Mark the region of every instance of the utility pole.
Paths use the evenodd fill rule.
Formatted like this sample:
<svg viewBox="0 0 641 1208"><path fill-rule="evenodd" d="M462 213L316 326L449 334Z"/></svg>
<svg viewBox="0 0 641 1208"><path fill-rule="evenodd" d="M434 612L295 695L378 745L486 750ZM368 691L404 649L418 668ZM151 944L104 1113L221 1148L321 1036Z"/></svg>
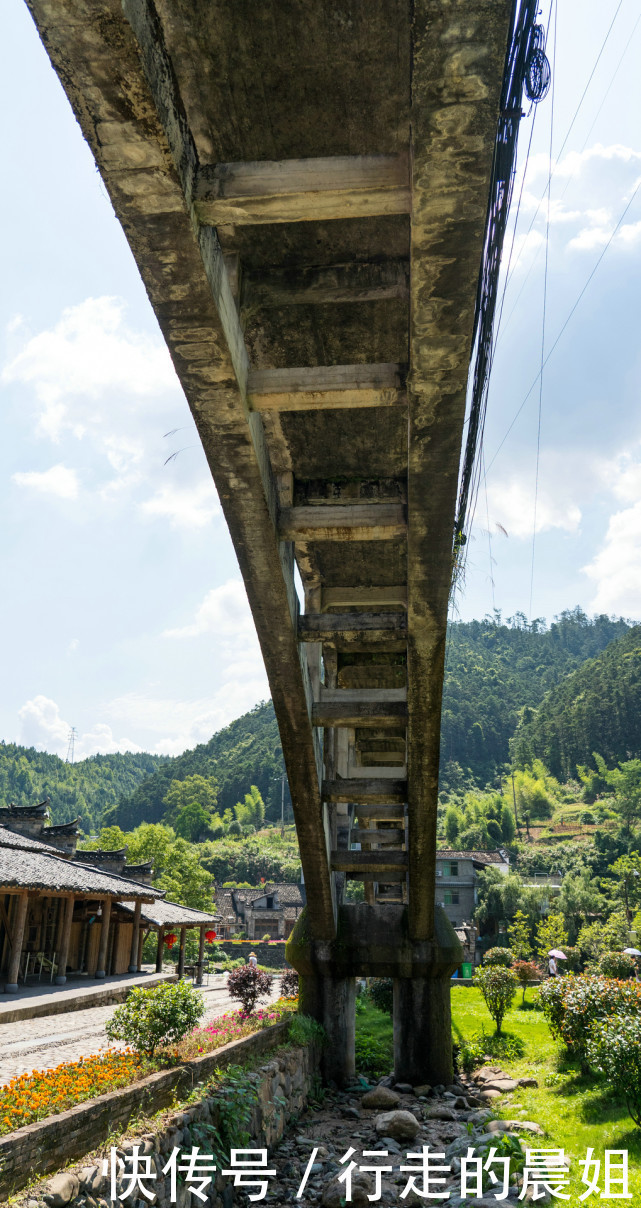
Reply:
<svg viewBox="0 0 641 1208"><path fill-rule="evenodd" d="M514 810L515 822L517 833L520 833L519 829L519 825L517 811L517 807L515 791L515 781L514 770L511 773L511 778L513 798L513 804Z"/></svg>
<svg viewBox="0 0 641 1208"><path fill-rule="evenodd" d="M284 830L285 826L284 819L285 788L286 772L284 767L280 778L279 777L273 778L276 780L280 779L281 782L281 837L284 837Z"/></svg>
<svg viewBox="0 0 641 1208"><path fill-rule="evenodd" d="M71 727L68 737L68 747L65 762L73 764L74 763L75 745L75 738L78 730L74 727Z"/></svg>

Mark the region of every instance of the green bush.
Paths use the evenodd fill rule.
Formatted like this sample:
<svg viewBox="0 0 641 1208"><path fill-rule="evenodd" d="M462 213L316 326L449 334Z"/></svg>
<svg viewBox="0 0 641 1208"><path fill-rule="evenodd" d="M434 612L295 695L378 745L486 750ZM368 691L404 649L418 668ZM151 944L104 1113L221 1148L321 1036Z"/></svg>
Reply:
<svg viewBox="0 0 641 1208"><path fill-rule="evenodd" d="M634 981L623 981L595 976L580 976L568 975L563 978L551 978L540 987L539 1000L553 1035L562 1041L568 1050L580 1057L584 1058L588 1040L595 1025L604 1024L614 1016L637 1017L641 1015L641 984Z"/></svg>
<svg viewBox="0 0 641 1208"><path fill-rule="evenodd" d="M379 1077L389 1074L393 1063L392 1041L378 1038L366 1033L360 1035L357 1031L355 1042L355 1062L357 1071L375 1077Z"/></svg>
<svg viewBox="0 0 641 1208"><path fill-rule="evenodd" d="M483 965L490 967L494 967L498 966L508 968L512 965L514 959L514 955L511 949L502 947L494 947L485 952L483 959Z"/></svg>
<svg viewBox="0 0 641 1208"><path fill-rule="evenodd" d="M610 951L604 953L599 957L598 964L598 972L601 976L611 978L622 980L628 979L633 977L635 972L635 963L632 957L622 952Z"/></svg>
<svg viewBox="0 0 641 1208"><path fill-rule="evenodd" d="M616 1016L608 1021L594 1026L586 1043L586 1057L592 1067L603 1074L615 1089L625 1100L629 1115L637 1126L641 1128L641 1036L638 1019L631 1017Z"/></svg>
<svg viewBox="0 0 641 1208"><path fill-rule="evenodd" d="M512 967L516 977L523 990L523 995L522 1002L525 1003L525 996L528 985L531 981L537 980L540 976L540 970L536 963L532 961L519 960L514 962Z"/></svg>
<svg viewBox="0 0 641 1208"><path fill-rule="evenodd" d="M516 991L517 981L516 976L512 970L499 965L494 965L477 970L473 983L480 989L488 1010L495 1022L497 1035L501 1035L501 1029L504 1016L511 1005Z"/></svg>
<svg viewBox="0 0 641 1208"><path fill-rule="evenodd" d="M373 1004L380 1010L392 1016L393 1008L393 980L390 978L373 978L369 980L368 989L368 994Z"/></svg>
<svg viewBox="0 0 641 1208"><path fill-rule="evenodd" d="M153 1056L157 1048L164 1048L179 1041L196 1027L205 1010L204 998L189 982L181 981L174 983L166 983L149 988L135 987L131 990L125 1002L118 1006L105 1028L109 1040L121 1040L130 1045L138 1052Z"/></svg>

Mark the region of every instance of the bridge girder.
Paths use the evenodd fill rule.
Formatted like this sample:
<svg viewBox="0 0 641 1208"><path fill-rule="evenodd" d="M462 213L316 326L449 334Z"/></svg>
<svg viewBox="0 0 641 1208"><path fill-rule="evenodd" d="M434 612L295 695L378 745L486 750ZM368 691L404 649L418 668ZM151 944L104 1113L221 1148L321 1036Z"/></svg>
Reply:
<svg viewBox="0 0 641 1208"><path fill-rule="evenodd" d="M431 941L434 931L434 869L441 700L455 502L475 301L511 6L509 0L372 0L346 0L328 5L289 0L26 0L124 228L198 429L239 561L266 666L283 745L307 889L309 930L315 941L332 941L344 875L361 876L371 907L392 888L406 908L412 942ZM351 825L350 805L360 817L361 859L348 859L338 840ZM293 576L296 559L305 587L305 616L300 617ZM390 838L375 833L392 824L396 855ZM376 881L376 869L387 868L390 882Z"/></svg>

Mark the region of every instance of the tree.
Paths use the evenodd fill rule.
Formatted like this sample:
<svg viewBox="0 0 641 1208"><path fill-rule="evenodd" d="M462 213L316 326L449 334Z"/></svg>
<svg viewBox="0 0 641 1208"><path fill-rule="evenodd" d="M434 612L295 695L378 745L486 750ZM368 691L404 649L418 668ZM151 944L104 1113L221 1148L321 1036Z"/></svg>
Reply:
<svg viewBox="0 0 641 1208"><path fill-rule="evenodd" d="M497 1035L501 1035L502 1023L505 1015L512 1003L516 991L517 979L512 969L496 966L482 966L475 974L474 983L480 990L490 1014L495 1022Z"/></svg>
<svg viewBox="0 0 641 1208"><path fill-rule="evenodd" d="M237 819L241 826L253 826L257 831L263 826L265 817L265 806L261 795L256 785L252 785L249 793L245 793L244 803L237 803L235 810Z"/></svg>
<svg viewBox="0 0 641 1208"><path fill-rule="evenodd" d="M534 961L524 960L516 960L512 967L518 981L522 988L523 992L522 1003L525 1004L525 996L527 988L530 982L538 979L540 971L538 967Z"/></svg>
<svg viewBox="0 0 641 1208"><path fill-rule="evenodd" d="M576 872L569 873L564 877L558 902L559 909L564 916L574 936L583 922L585 922L588 916L602 913L605 909L606 903L590 868L585 867Z"/></svg>
<svg viewBox="0 0 641 1208"><path fill-rule="evenodd" d="M636 850L628 855L621 855L614 863L609 866L608 871L616 881L615 896L623 901L628 922L631 923L635 907L641 903L641 854ZM608 881L603 882L604 889L608 887Z"/></svg>
<svg viewBox="0 0 641 1208"><path fill-rule="evenodd" d="M206 777L199 774L191 774L181 780L177 779L172 780L164 798L164 804L166 808L166 818L170 821L174 821L182 809L189 805L197 804L210 814L215 811L218 799L218 786L215 777Z"/></svg>
<svg viewBox="0 0 641 1208"><path fill-rule="evenodd" d="M459 808L452 804L446 808L444 825L446 841L453 847L456 845L464 816Z"/></svg>
<svg viewBox="0 0 641 1208"><path fill-rule="evenodd" d="M540 922L536 934L536 951L542 961L546 962L551 949L561 949L568 944L568 935L563 916L559 913L551 913Z"/></svg>
<svg viewBox="0 0 641 1208"><path fill-rule="evenodd" d="M623 820L627 833L630 833L632 824L638 821L641 816L641 759L637 758L620 763L618 767L611 770L608 774L608 782L615 792L613 807Z"/></svg>
<svg viewBox="0 0 641 1208"><path fill-rule="evenodd" d="M508 927L508 935L510 943L510 947L518 961L527 962L532 957L531 930L529 919L522 910L517 910L512 922Z"/></svg>
<svg viewBox="0 0 641 1208"><path fill-rule="evenodd" d="M152 860L154 868L154 884L165 891L170 900L198 909L207 911L212 909L212 874L200 863L198 850L183 838L178 838L172 828L163 824L143 823L126 837L129 847L128 857L131 863L140 863Z"/></svg>
<svg viewBox="0 0 641 1208"><path fill-rule="evenodd" d="M180 837L195 843L206 836L212 819L210 814L198 803L194 801L187 804L179 810L174 826L175 833Z"/></svg>

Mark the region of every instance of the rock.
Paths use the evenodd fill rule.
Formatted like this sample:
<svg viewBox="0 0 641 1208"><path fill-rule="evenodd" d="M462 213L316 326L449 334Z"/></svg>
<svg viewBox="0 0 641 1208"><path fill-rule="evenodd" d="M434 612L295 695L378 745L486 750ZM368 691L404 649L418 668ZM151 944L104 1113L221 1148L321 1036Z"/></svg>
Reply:
<svg viewBox="0 0 641 1208"><path fill-rule="evenodd" d="M538 1082L536 1078L532 1077L526 1077L518 1079L518 1085L524 1087L538 1087Z"/></svg>
<svg viewBox="0 0 641 1208"><path fill-rule="evenodd" d="M362 1208L369 1207L368 1195L373 1191L373 1182L369 1175L358 1171L353 1172L352 1184L351 1203ZM333 1180L324 1187L321 1203L325 1208L341 1208L345 1201L345 1184Z"/></svg>
<svg viewBox="0 0 641 1208"><path fill-rule="evenodd" d="M507 1093L515 1091L518 1087L520 1083L516 1080L508 1077L485 1082L484 1087L485 1091L496 1090L500 1093Z"/></svg>
<svg viewBox="0 0 641 1208"><path fill-rule="evenodd" d="M385 1149L394 1153L401 1153L401 1147L394 1138L386 1136L381 1138L380 1144Z"/></svg>
<svg viewBox="0 0 641 1208"><path fill-rule="evenodd" d="M499 1066L485 1065L475 1071L473 1077L475 1082L486 1082L493 1081L498 1078L507 1078L508 1076Z"/></svg>
<svg viewBox="0 0 641 1208"><path fill-rule="evenodd" d="M385 1086L377 1086L377 1087L363 1095L361 1101L362 1107L367 1108L382 1108L393 1109L399 1102L399 1095L391 1089Z"/></svg>
<svg viewBox="0 0 641 1208"><path fill-rule="evenodd" d="M492 1132L503 1131L520 1131L529 1133L535 1135L544 1135L544 1130L537 1123L518 1119L514 1120L497 1120L491 1121L488 1125L488 1131Z"/></svg>
<svg viewBox="0 0 641 1208"><path fill-rule="evenodd" d="M425 1119L437 1120L456 1121L456 1113L451 1107L443 1105L445 1106L435 1106L427 1109L424 1116Z"/></svg>
<svg viewBox="0 0 641 1208"><path fill-rule="evenodd" d="M417 1097L426 1096L426 1097L430 1095L432 1091L432 1088L430 1084L422 1084L413 1088L414 1093Z"/></svg>
<svg viewBox="0 0 641 1208"><path fill-rule="evenodd" d="M463 1095L456 1097L452 1105L455 1110L461 1111L465 1111L469 1110L469 1105L467 1100Z"/></svg>
<svg viewBox="0 0 641 1208"><path fill-rule="evenodd" d="M406 1083L402 1083L394 1083L393 1089L397 1091L400 1094L414 1094L414 1088L410 1084Z"/></svg>
<svg viewBox="0 0 641 1208"><path fill-rule="evenodd" d="M79 1179L69 1171L63 1171L52 1178L48 1184L48 1188L43 1197L46 1203L52 1208L63 1208L79 1193Z"/></svg>
<svg viewBox="0 0 641 1208"><path fill-rule="evenodd" d="M500 1097L501 1093L499 1090L493 1089L489 1089L481 1091L480 1095L481 1101L488 1101L492 1099Z"/></svg>
<svg viewBox="0 0 641 1208"><path fill-rule="evenodd" d="M466 1091L464 1087L459 1084L450 1084L445 1090L455 1096L465 1095Z"/></svg>
<svg viewBox="0 0 641 1208"><path fill-rule="evenodd" d="M391 1089L395 1082L393 1075L389 1075L381 1078L378 1083L379 1086L385 1086Z"/></svg>
<svg viewBox="0 0 641 1208"><path fill-rule="evenodd" d="M94 1186L94 1182L99 1173L98 1169L94 1166L89 1166L84 1168L78 1173L78 1177L81 1190L85 1192L93 1190Z"/></svg>
<svg viewBox="0 0 641 1208"><path fill-rule="evenodd" d="M388 1136L395 1140L413 1140L420 1128L419 1122L411 1112L403 1110L396 1110L383 1113L375 1118L375 1124L376 1132L380 1135Z"/></svg>
<svg viewBox="0 0 641 1208"><path fill-rule="evenodd" d="M346 1106L341 1109L342 1114L344 1117L353 1118L359 1120L361 1119L360 1113L357 1108L350 1106Z"/></svg>

